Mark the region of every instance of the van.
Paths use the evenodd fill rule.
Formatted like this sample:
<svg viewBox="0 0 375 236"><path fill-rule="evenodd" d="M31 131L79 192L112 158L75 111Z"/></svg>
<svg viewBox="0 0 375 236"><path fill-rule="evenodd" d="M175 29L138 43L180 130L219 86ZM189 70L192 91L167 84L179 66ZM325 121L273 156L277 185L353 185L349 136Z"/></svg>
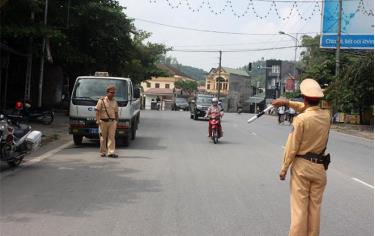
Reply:
<svg viewBox="0 0 375 236"><path fill-rule="evenodd" d="M70 102L69 115L70 119L69 128L69 133L73 135L74 144L78 145L82 144L83 137L90 139L99 139L99 131L96 122L96 112L95 107L99 99L106 95L106 89L108 85L114 85L116 88L115 98L119 107L119 119L116 131L116 141L118 141L125 146L129 146L131 138L133 141L136 136L136 132L140 119L140 90L133 85L130 78L114 77L109 77L107 73L97 73L93 76L78 76L74 85Z"/></svg>

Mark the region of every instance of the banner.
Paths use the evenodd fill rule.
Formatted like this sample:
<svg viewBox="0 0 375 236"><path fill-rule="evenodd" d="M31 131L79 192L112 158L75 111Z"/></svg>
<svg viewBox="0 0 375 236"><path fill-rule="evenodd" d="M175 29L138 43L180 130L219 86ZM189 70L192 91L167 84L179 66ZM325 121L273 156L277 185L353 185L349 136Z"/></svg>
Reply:
<svg viewBox="0 0 375 236"><path fill-rule="evenodd" d="M341 48L346 49L374 49L374 15L373 11L374 7L374 0L343 0L342 3L341 40ZM339 4L338 0L323 0L322 30L322 35L320 45L323 48L336 48L337 42L338 18L338 14Z"/></svg>

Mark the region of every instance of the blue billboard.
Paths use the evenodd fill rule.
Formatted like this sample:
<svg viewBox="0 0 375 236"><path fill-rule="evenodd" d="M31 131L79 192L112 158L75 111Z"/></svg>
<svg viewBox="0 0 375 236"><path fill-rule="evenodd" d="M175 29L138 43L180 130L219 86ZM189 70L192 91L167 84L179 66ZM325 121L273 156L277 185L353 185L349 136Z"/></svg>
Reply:
<svg viewBox="0 0 375 236"><path fill-rule="evenodd" d="M374 0L343 0L342 6L341 37L341 48L346 49L374 49L374 16L373 12L374 4ZM331 0L324 0L323 3L322 29L321 46L323 48L336 48L337 42L338 16L339 2Z"/></svg>

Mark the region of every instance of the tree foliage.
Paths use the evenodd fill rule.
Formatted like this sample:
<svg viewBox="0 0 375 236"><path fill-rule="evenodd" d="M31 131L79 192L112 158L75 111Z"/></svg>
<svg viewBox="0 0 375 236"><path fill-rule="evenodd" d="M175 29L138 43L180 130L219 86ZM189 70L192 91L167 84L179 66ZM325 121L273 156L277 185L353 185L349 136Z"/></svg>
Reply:
<svg viewBox="0 0 375 236"><path fill-rule="evenodd" d="M30 38L33 38L33 54L38 57L40 52L42 37L48 37L54 63L63 67L64 73L74 78L79 75L89 75L99 70L107 71L113 76L130 76L138 82L160 74L162 72L153 65L161 54L165 53L167 49L164 45L145 42L151 35L135 28L132 21L123 12L124 8L115 0L90 0L70 1L70 6L66 0L49 0L48 11L48 22L46 27L43 22L44 14L45 0L13 0L3 4L1 11L1 18L2 26L0 32L2 36L1 41L21 52L27 52ZM31 20L31 12L36 16Z"/></svg>
<svg viewBox="0 0 375 236"><path fill-rule="evenodd" d="M191 92L197 91L198 83L195 81L185 80L187 81L181 80L177 81L174 84L176 88L181 89L186 92L190 95L193 93Z"/></svg>
<svg viewBox="0 0 375 236"><path fill-rule="evenodd" d="M302 67L303 71L302 78L312 78L317 80L322 87L326 87L325 94L325 98L331 101L334 106L334 111L340 111L349 113L354 112L358 113L362 116L364 110L373 106L374 86L374 59L373 51L347 50L342 50L340 58L340 78L335 76L336 61L335 60L335 50L329 49L321 49L319 46L320 36L312 37L304 35L302 44L307 50L301 53L302 59Z"/></svg>

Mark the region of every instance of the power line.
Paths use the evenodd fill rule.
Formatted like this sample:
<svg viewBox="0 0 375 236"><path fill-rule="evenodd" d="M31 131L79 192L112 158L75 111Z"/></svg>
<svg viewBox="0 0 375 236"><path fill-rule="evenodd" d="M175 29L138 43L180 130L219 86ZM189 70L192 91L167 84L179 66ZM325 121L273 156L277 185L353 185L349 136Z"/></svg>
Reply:
<svg viewBox="0 0 375 236"><path fill-rule="evenodd" d="M277 33L248 33L236 32L220 31L214 30L200 29L188 27L178 26L161 23L154 21L144 19L140 18L131 18L135 20L144 22L157 25L173 28L184 30L187 30L200 32L211 33L224 34L239 35L258 36L271 36L280 35ZM321 32L296 32L299 34L306 34L304 35L313 34L317 34Z"/></svg>
<svg viewBox="0 0 375 236"><path fill-rule="evenodd" d="M190 45L173 45L170 47L202 47L219 46L233 46L246 45L263 44L279 43L290 42L290 40L278 40L276 41L269 41L255 42L241 43L223 44L208 44L204 45L200 44Z"/></svg>
<svg viewBox="0 0 375 236"><path fill-rule="evenodd" d="M216 53L220 51L228 53L235 52L242 52L261 51L276 50L292 48L296 47L294 46L284 46L286 47L281 47L265 48L247 49L226 50L214 49L201 50L191 49L172 49L169 51L182 52L189 52L196 53L194 52L205 53Z"/></svg>

